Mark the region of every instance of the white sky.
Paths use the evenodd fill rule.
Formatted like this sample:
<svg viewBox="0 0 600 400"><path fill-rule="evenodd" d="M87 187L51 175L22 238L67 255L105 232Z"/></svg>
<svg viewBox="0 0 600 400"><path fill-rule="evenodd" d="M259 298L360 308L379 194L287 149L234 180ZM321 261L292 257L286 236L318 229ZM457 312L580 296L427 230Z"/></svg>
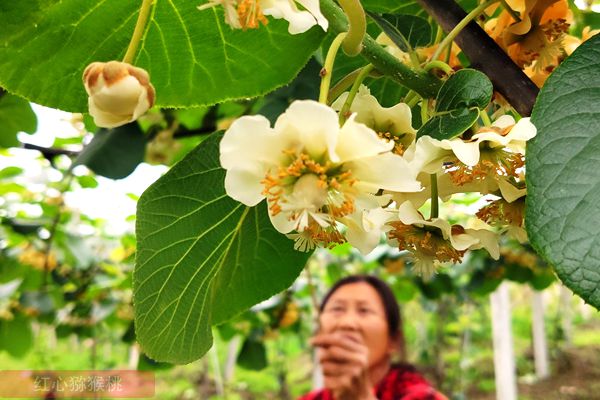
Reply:
<svg viewBox="0 0 600 400"><path fill-rule="evenodd" d="M98 187L91 189L77 189L65 195L65 202L68 207L80 210L82 214L95 218L101 218L107 220L107 229L109 233L117 235L127 231L133 231L133 223L125 221L127 217L135 214L136 202L126 195L130 193L138 196L168 169L164 166L152 166L142 162L132 174L122 180L112 180L97 176ZM56 137L69 137L78 136L78 131L70 124L71 114L69 113L32 104L34 110L38 117L38 128L36 133L32 135L20 133L19 137L20 141L47 147L51 147ZM43 190L47 181L58 181L61 174L49 167L43 167L37 159L39 155L37 151L21 149L11 149L8 157L0 156L0 169L10 165L20 167L25 170L22 177L17 177L16 181L27 184L33 190Z"/></svg>

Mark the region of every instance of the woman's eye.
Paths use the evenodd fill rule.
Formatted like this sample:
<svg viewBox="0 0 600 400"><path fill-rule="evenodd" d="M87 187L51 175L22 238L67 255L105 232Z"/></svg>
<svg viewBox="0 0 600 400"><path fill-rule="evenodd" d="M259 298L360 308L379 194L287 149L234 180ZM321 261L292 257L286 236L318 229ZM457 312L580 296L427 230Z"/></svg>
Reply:
<svg viewBox="0 0 600 400"><path fill-rule="evenodd" d="M359 313L364 314L369 314L373 311L371 309L367 308L361 308L360 310L359 308Z"/></svg>

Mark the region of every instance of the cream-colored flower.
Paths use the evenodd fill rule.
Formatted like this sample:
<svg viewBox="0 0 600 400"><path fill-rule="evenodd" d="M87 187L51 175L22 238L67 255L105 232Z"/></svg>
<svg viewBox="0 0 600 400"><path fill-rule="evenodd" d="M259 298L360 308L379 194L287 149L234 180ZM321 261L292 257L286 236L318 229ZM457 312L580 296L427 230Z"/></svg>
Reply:
<svg viewBox="0 0 600 400"><path fill-rule="evenodd" d="M88 97L89 112L94 119L94 123L100 127L111 128L123 125L133 121L143 114L154 104L155 92L149 80L148 73L144 70L123 62L111 61L106 63L94 62L87 67L83 74L83 81Z"/></svg>
<svg viewBox="0 0 600 400"><path fill-rule="evenodd" d="M382 196L373 196L357 199L357 211L340 220L347 228L345 235L349 243L365 255L371 252L380 242L383 234L392 228L386 224L395 217L396 213L394 209L382 208L390 203L391 197L387 195Z"/></svg>
<svg viewBox="0 0 600 400"><path fill-rule="evenodd" d="M461 186L473 182L481 183L492 177L497 180L505 180L511 178L520 179L524 165L525 143L536 135L536 128L528 118L523 118L516 123L511 116L505 115L497 119L492 126L482 128L469 139L458 137L448 140L437 140L426 136L419 138L417 142L406 151L405 156L412 168L424 173L438 173L442 170L450 175L455 184ZM488 192L491 188L488 184L481 192Z"/></svg>
<svg viewBox="0 0 600 400"><path fill-rule="evenodd" d="M498 255L496 249L492 243L491 238L492 232L473 229L466 230L461 225L452 225L443 218L434 218L430 220L426 220L409 201L400 205L398 212L399 221L389 222L393 229L387 234L390 241L398 246L400 250L406 250L412 253L415 260L413 268L417 274L422 275L424 279L430 279L435 273L440 263L447 262L459 263L465 252L470 249L485 248L491 250L492 255Z"/></svg>
<svg viewBox="0 0 600 400"><path fill-rule="evenodd" d="M378 133L381 137L394 142L396 145L395 152L402 154L407 147L414 141L416 135L416 131L412 126L412 115L410 107L404 103L399 103L391 107L382 107L376 98L370 94L370 90L365 86L361 85L350 107L350 111L356 114L355 120L366 125ZM345 92L332 104L332 108L337 111L341 110L349 94Z"/></svg>
<svg viewBox="0 0 600 400"><path fill-rule="evenodd" d="M306 32L315 25L319 25L326 32L328 28L328 20L321 14L319 0L212 0L202 5L198 6L199 11L222 5L225 13L225 22L233 29L257 29L261 24L265 25L269 22L265 16L271 16L276 19L284 19L289 22L288 31L291 34L297 34ZM303 9L298 8L299 4Z"/></svg>
<svg viewBox="0 0 600 400"><path fill-rule="evenodd" d="M420 186L405 160L391 151L394 144L381 139L374 131L350 118L340 128L337 113L329 107L314 101L307 100L293 102L285 113L278 118L273 129L264 116L244 116L234 122L226 132L220 144L220 164L227 170L225 185L228 196L252 207L267 198L271 220L276 229L283 233L297 232L305 234L296 237L303 242L297 246L309 249L312 243L323 244L345 241L337 226L337 222L354 213L364 211L366 207L378 208L379 203L373 199L380 189L396 191L419 191Z"/></svg>

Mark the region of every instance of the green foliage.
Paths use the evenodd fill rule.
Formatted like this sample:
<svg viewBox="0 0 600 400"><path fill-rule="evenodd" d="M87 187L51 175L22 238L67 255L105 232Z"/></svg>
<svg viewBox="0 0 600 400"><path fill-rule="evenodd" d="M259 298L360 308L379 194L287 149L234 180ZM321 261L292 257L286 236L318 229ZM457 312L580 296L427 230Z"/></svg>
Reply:
<svg viewBox="0 0 600 400"><path fill-rule="evenodd" d="M10 320L4 320L0 319L0 350L4 350L13 357L24 357L31 348L33 344L33 334L31 326L31 321L23 315L17 314Z"/></svg>
<svg viewBox="0 0 600 400"><path fill-rule="evenodd" d="M136 311L136 332L143 349L151 358L161 361L184 363L199 359L212 345L211 325L223 322L262 300L288 287L298 275L308 255L293 250L291 241L275 230L269 220L265 204L252 208L245 207L226 196L223 185L225 173L219 166L218 153L219 135L212 135L147 190L139 200L136 229L138 240L138 250L134 275L134 304Z"/></svg>
<svg viewBox="0 0 600 400"><path fill-rule="evenodd" d="M428 135L440 140L452 138L462 134L474 124L479 116L480 110L486 107L492 98L493 90L492 83L486 75L473 69L462 69L451 76L441 87L436 98L435 115L419 129L417 136Z"/></svg>
<svg viewBox="0 0 600 400"><path fill-rule="evenodd" d="M528 195L527 199L526 226L532 244L554 267L560 279L571 289L595 307L600 307L600 214L597 207L600 197L597 189L600 184L600 161L596 155L600 142L600 87L596 84L600 79L600 36L597 35L578 48L550 77L541 91L532 114L532 120L539 131L528 147L527 160Z"/></svg>
<svg viewBox="0 0 600 400"><path fill-rule="evenodd" d="M17 138L17 133L21 131L28 133L34 133L37 128L37 118L28 101L19 97L3 92L0 87L0 147L7 147L16 146L20 143Z"/></svg>
<svg viewBox="0 0 600 400"><path fill-rule="evenodd" d="M431 26L425 18L412 15L384 14L380 15L370 12L369 15L380 27L385 34L403 51L408 52L417 47L425 47L431 44L432 38L432 30Z"/></svg>
<svg viewBox="0 0 600 400"><path fill-rule="evenodd" d="M175 0L155 2L135 64L149 71L153 85L157 88L157 105L171 107L188 107L216 103L227 99L250 97L264 94L290 81L297 73L320 43L323 33L319 26L302 35L288 35L286 21L271 20L267 27L249 31L233 30L223 22L222 8L198 11L199 1ZM84 0L46 1L29 1L4 3L3 11L19 22L19 29L3 29L0 34L0 86L34 102L61 109L81 112L87 108L86 96L80 77L85 67L91 62L122 59L134 29L140 2L111 0L90 4Z"/></svg>
<svg viewBox="0 0 600 400"><path fill-rule="evenodd" d="M252 370L261 370L267 367L268 364L267 359L266 349L263 342L251 336L251 337L246 338L241 348L237 358L237 362L241 367Z"/></svg>
<svg viewBox="0 0 600 400"><path fill-rule="evenodd" d="M73 165L85 165L97 174L113 179L120 179L130 175L143 160L146 146L146 139L138 124L134 122L116 128L108 129L101 129L95 134L93 139L84 149L75 160Z"/></svg>

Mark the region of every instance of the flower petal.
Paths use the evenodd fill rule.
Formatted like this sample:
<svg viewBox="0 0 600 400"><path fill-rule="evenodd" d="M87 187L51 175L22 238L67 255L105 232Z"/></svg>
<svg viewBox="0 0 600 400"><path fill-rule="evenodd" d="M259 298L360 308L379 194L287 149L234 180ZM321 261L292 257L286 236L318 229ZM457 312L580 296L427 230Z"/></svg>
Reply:
<svg viewBox="0 0 600 400"><path fill-rule="evenodd" d="M316 23L315 19L311 13L307 11L302 11L297 9L290 0L261 0L261 4L263 7L263 15L269 15L277 19L283 18L289 22L288 31L291 34L297 34L305 32L315 25Z"/></svg>
<svg viewBox="0 0 600 400"><path fill-rule="evenodd" d="M255 116L244 116L234 121L225 134L220 143L220 162L223 168L227 169L236 168L248 168L253 169L254 164L272 165L276 165L278 159L282 156L282 152L284 145L281 139L270 126L269 120L259 114ZM264 178L264 172L262 178Z"/></svg>
<svg viewBox="0 0 600 400"><path fill-rule="evenodd" d="M355 121L357 115L353 114L345 123L341 129L339 139L335 150L341 162L346 162L362 158L374 156L384 152L389 151L394 147L394 143L390 141L386 141L378 137L376 133L365 125Z"/></svg>
<svg viewBox="0 0 600 400"><path fill-rule="evenodd" d="M352 176L357 179L356 188L371 193L375 193L380 189L399 192L417 192L421 190L421 185L416 178L416 172L411 168L406 160L400 156L392 153L386 153L371 157L364 158L350 162L346 164L347 168L352 172Z"/></svg>
<svg viewBox="0 0 600 400"><path fill-rule="evenodd" d="M265 197L262 193L264 188L260 181L265 175L258 164L255 169L229 169L226 174L224 186L228 195L234 199L248 206L255 206Z"/></svg>
<svg viewBox="0 0 600 400"><path fill-rule="evenodd" d="M276 121L274 129L279 134L290 138L296 138L299 144L303 145L308 154L314 159L319 159L327 154L332 162L338 162L339 158L335 152L340 128L337 113L329 107L312 100L301 100L299 101L294 101L286 111Z"/></svg>

